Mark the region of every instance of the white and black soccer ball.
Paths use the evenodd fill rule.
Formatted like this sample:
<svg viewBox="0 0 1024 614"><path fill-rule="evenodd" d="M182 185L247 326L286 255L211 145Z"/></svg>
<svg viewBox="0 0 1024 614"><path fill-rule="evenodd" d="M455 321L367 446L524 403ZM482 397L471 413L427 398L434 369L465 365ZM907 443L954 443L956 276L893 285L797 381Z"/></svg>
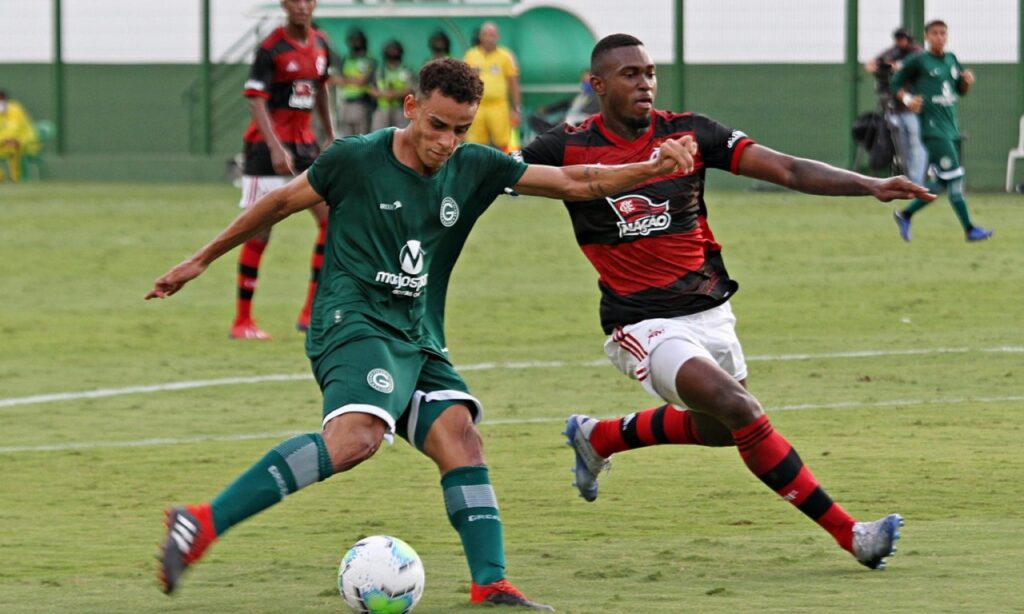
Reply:
<svg viewBox="0 0 1024 614"><path fill-rule="evenodd" d="M377 535L359 540L342 558L338 574L338 588L342 598L353 611L365 614L404 614L411 611L421 598L425 584L425 575L422 563L414 549L405 542L395 537Z"/></svg>

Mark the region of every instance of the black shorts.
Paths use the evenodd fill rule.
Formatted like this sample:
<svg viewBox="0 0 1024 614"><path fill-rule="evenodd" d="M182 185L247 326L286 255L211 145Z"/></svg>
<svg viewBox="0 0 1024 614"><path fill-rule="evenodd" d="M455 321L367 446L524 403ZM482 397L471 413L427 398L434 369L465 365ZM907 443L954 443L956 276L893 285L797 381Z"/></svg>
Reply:
<svg viewBox="0 0 1024 614"><path fill-rule="evenodd" d="M243 174L253 176L271 176L279 174L273 168L271 156L266 142L261 141L254 143L245 142L243 150L244 158ZM309 168L320 153L319 146L315 143L304 144L300 143L281 143L292 155L294 168L298 174Z"/></svg>

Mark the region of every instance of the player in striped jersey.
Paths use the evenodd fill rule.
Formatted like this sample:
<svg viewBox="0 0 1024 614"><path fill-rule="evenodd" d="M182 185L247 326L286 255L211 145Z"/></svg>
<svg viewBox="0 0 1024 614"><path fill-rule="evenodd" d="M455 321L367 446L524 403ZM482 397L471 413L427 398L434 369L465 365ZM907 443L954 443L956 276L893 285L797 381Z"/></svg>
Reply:
<svg viewBox="0 0 1024 614"><path fill-rule="evenodd" d="M256 52L244 93L249 102L252 119L244 135L244 164L240 207L247 208L271 191L286 184L293 176L306 170L321 152L311 125L314 110L326 135L327 145L335 139L325 83L329 58L326 37L312 26L312 17L317 0L282 0L281 4L287 15L287 23L271 32L262 42ZM269 229L246 241L239 252L236 313L229 336L236 339L269 339L270 335L258 327L252 316L252 302L257 283L261 259L271 236ZM322 264L327 221L327 206L322 202L310 210L318 226L318 236L311 260L311 274L305 304L295 322L301 332L308 328L311 308Z"/></svg>
<svg viewBox="0 0 1024 614"><path fill-rule="evenodd" d="M699 114L670 112L654 108L657 83L654 64L640 40L620 33L597 43L591 57L592 85L600 100L601 112L576 127L565 124L542 135L521 152L526 163L554 165L617 164L655 157L662 141L690 134L699 146L693 170L658 177L608 198L565 203L580 247L599 273L601 324L608 336L604 349L615 366L665 403L661 406L616 419L599 421L579 414L569 417L566 434L576 453L576 486L587 501L597 499L597 477L613 453L650 445L669 443L737 447L745 464L763 482L819 524L862 563L873 568L884 568L884 558L893 552L902 518L896 513L874 523L858 523L827 495L789 443L773 428L757 400L745 389L747 371L729 301L739 287L726 270L719 246L708 224L704 193L706 169L717 168L809 193L828 195L870 195L882 200L935 197L903 177L871 178L814 161L792 157L759 145L746 135Z"/></svg>

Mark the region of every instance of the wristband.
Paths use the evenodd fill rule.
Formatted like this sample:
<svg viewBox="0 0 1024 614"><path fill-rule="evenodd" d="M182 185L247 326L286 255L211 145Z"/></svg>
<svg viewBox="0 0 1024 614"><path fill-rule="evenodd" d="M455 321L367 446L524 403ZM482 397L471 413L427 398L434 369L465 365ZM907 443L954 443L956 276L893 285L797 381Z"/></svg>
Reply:
<svg viewBox="0 0 1024 614"><path fill-rule="evenodd" d="M901 100L904 105L909 107L910 105L913 100L913 96L909 93L904 93L904 94L901 99Z"/></svg>

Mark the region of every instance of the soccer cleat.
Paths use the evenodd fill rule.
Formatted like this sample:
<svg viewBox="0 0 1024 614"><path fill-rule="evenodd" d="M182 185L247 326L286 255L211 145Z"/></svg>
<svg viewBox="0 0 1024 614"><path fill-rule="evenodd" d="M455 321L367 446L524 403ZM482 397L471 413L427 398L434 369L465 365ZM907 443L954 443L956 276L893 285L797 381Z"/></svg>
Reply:
<svg viewBox="0 0 1024 614"><path fill-rule="evenodd" d="M985 240L989 238L993 235L993 231L984 228L973 226L966 233L966 242L973 242Z"/></svg>
<svg viewBox="0 0 1024 614"><path fill-rule="evenodd" d="M857 522L853 528L853 554L860 563L872 569L884 570L886 565L885 557L894 555L896 551L895 543L900 537L899 529L904 523L902 516L898 514L892 514L877 521L867 523Z"/></svg>
<svg viewBox="0 0 1024 614"><path fill-rule="evenodd" d="M598 478L601 471L610 468L610 461L597 453L591 445L589 439L592 432L597 423L596 419L583 415L571 415L567 420L565 434L568 443L575 451L575 465L573 469L575 476L574 486L578 489L580 496L589 502L596 500L598 493Z"/></svg>
<svg viewBox="0 0 1024 614"><path fill-rule="evenodd" d="M234 323L231 328L228 336L233 339L271 340L271 335L260 329L253 320L241 320Z"/></svg>
<svg viewBox="0 0 1024 614"><path fill-rule="evenodd" d="M490 584L482 585L472 582L470 599L470 603L488 603L496 605L505 605L541 611L556 611L552 606L533 602L507 580L503 579Z"/></svg>
<svg viewBox="0 0 1024 614"><path fill-rule="evenodd" d="M171 594L175 589L184 571L199 559L216 538L216 533L212 520L212 511L209 504L172 508L165 511L165 525L168 531L159 556L158 578L166 594Z"/></svg>
<svg viewBox="0 0 1024 614"><path fill-rule="evenodd" d="M911 242L911 235L910 230L911 222L910 218L906 217L901 211L893 211L893 217L898 227L901 238L907 242Z"/></svg>

